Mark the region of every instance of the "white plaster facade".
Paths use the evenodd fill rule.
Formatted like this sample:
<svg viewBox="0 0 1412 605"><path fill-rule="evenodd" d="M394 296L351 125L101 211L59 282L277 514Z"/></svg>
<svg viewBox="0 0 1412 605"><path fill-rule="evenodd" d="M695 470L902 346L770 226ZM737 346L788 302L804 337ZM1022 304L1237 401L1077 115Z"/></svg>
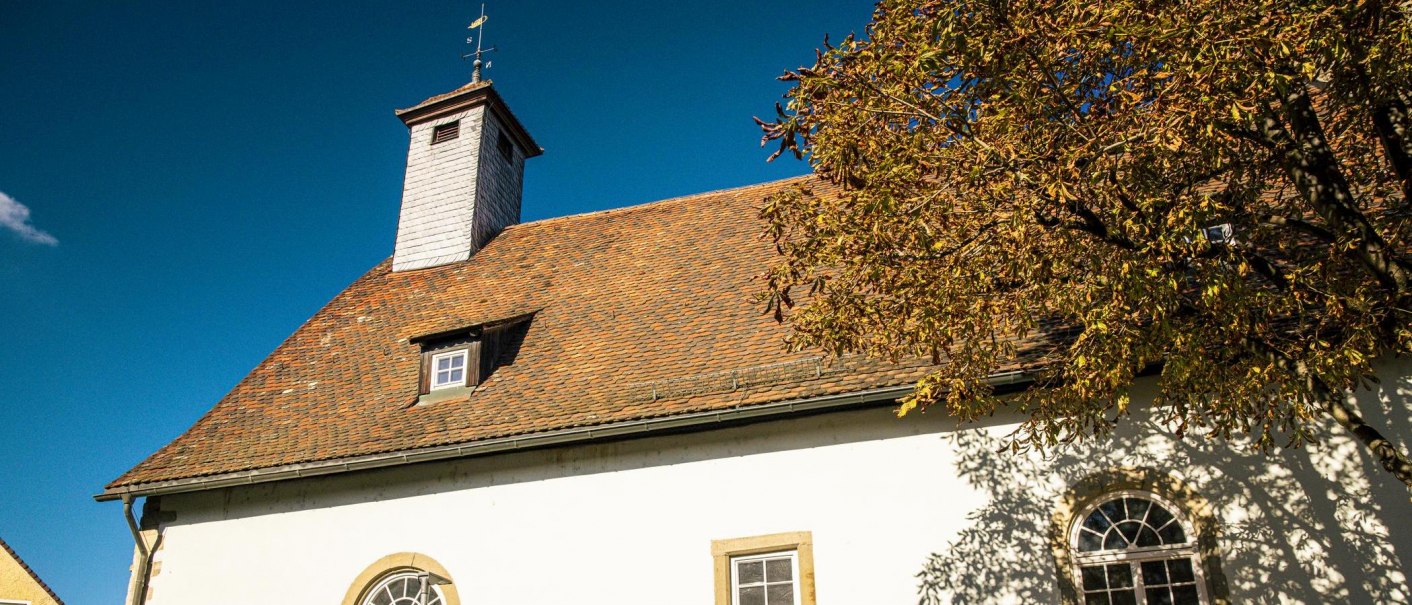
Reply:
<svg viewBox="0 0 1412 605"><path fill-rule="evenodd" d="M713 602L711 540L793 531L812 531L818 603L838 605L910 604L919 602L1052 603L1060 599L1046 534L1056 502L1070 485L1089 474L1119 467L1157 468L1183 480L1215 507L1223 569L1233 603L1409 603L1407 565L1412 559L1407 491L1371 463L1363 448L1335 430L1319 449L1263 455L1192 437L1178 441L1136 417L1113 440L1046 457L996 455L996 446L1018 419L1005 416L986 426L958 428L936 412L896 420L887 408L872 408L685 434L509 454L162 497L163 539L151 585L149 604L338 603L362 569L387 554L408 551L430 555L448 569L465 605L558 605L573 603L706 605ZM1412 435L1412 362L1385 364L1379 391L1359 393L1361 411L1393 435Z"/></svg>

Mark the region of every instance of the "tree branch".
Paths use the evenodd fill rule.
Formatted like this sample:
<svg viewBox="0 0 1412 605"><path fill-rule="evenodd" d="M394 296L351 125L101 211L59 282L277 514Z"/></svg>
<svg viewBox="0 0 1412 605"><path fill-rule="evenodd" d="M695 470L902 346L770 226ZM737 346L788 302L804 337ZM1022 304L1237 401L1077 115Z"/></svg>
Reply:
<svg viewBox="0 0 1412 605"><path fill-rule="evenodd" d="M1305 383L1305 387L1323 406L1326 413L1368 448L1377 462L1397 479L1412 489L1412 461L1376 429L1368 425L1348 403L1343 393L1334 391L1302 361L1295 360L1259 338L1248 338L1246 344L1255 352Z"/></svg>
<svg viewBox="0 0 1412 605"><path fill-rule="evenodd" d="M1283 270L1273 263L1253 250L1246 248L1241 248L1240 253L1257 273L1261 275L1282 291L1288 290L1290 283Z"/></svg>
<svg viewBox="0 0 1412 605"><path fill-rule="evenodd" d="M1385 287L1404 297L1412 292L1412 265L1397 255L1356 205L1350 186L1340 169L1340 163L1328 143L1306 87L1299 82L1285 92L1282 105L1290 126L1288 131L1273 115L1267 115L1261 126L1265 136L1278 143L1280 161L1288 177L1303 197L1329 226L1333 233L1351 243L1353 251L1366 270Z"/></svg>
<svg viewBox="0 0 1412 605"><path fill-rule="evenodd" d="M1373 109L1373 122L1384 153L1400 182L1404 206L1412 205L1412 142L1408 141L1412 134L1412 119L1409 115L1408 107L1397 98Z"/></svg>
<svg viewBox="0 0 1412 605"><path fill-rule="evenodd" d="M1270 215L1260 217L1261 222L1268 225L1289 228L1315 237L1327 243L1333 243L1336 239L1333 233L1327 229L1303 219Z"/></svg>

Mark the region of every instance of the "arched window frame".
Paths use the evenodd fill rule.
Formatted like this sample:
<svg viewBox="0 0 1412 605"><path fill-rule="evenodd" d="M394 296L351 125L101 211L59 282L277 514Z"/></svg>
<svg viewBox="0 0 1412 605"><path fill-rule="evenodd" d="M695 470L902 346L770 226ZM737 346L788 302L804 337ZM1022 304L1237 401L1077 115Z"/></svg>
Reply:
<svg viewBox="0 0 1412 605"><path fill-rule="evenodd" d="M394 582L410 582L406 586L411 588L414 584L413 592L421 589L418 574L424 571L416 568L405 568L394 570L383 574L363 592L359 599L359 605L374 605L374 600L380 592L386 591L391 598L389 605L423 605L420 600L420 594L407 595L405 589L401 591L394 591L388 586ZM426 605L445 605L445 596L440 587L435 585L427 587L429 593ZM402 595L395 594L402 591ZM411 602L406 601L410 598Z"/></svg>
<svg viewBox="0 0 1412 605"><path fill-rule="evenodd" d="M1076 588L1082 594L1082 567L1126 563L1130 565L1137 603L1141 605L1145 603L1144 586L1140 567L1141 562L1185 558L1191 560L1199 601L1204 605L1212 603L1200 556L1200 530L1191 521L1181 507L1152 492L1132 489L1122 489L1108 492L1090 502L1073 517L1067 539L1070 552L1070 574ZM1102 550L1082 553L1078 548L1079 536L1085 521L1105 503L1121 498L1138 498L1147 500L1160 506L1169 513L1182 528L1186 541L1181 544L1131 548L1120 550Z"/></svg>
<svg viewBox="0 0 1412 605"><path fill-rule="evenodd" d="M1221 556L1218 542L1219 528L1213 507L1194 489L1184 481L1165 471L1151 468L1118 468L1091 474L1076 481L1058 498L1051 521L1050 543L1061 604L1078 605L1083 603L1082 591L1076 573L1074 531L1090 511L1117 494L1127 491L1148 494L1174 514L1185 520L1189 536L1195 544L1196 573L1201 575L1206 602L1212 605L1230 605L1229 588L1221 567Z"/></svg>
<svg viewBox="0 0 1412 605"><path fill-rule="evenodd" d="M388 555L366 567L351 583L341 605L362 605L375 589L395 576L426 571L449 579L453 578L447 569L438 562L427 555L411 552L404 552ZM455 583L437 587L443 605L457 605L461 604Z"/></svg>

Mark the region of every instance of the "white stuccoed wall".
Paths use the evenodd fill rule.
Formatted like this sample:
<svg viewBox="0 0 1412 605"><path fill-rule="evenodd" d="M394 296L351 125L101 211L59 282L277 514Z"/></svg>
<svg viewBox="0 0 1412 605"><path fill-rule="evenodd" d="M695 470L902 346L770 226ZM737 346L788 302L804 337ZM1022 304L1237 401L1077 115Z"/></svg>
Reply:
<svg viewBox="0 0 1412 605"><path fill-rule="evenodd" d="M392 268L398 271L431 267L465 260L504 227L518 222L520 214L524 152L513 143L513 161L506 163L496 146L501 128L494 116L482 105L468 110L411 126L406 174ZM435 127L458 120L460 124L458 138L433 145L430 140Z"/></svg>
<svg viewBox="0 0 1412 605"><path fill-rule="evenodd" d="M922 579L937 585L939 603L1056 603L1055 571L1045 540L1054 501L1076 479L1120 465L1165 468L1194 487L1219 510L1224 569L1235 603L1408 603L1406 569L1412 557L1407 494L1369 462L1361 447L1336 433L1321 450L1262 456L1195 439L1176 441L1137 419L1111 443L1043 458L996 455L997 440L1013 427L1014 418L960 431L938 413L895 420L886 408L838 413L700 433L540 451L166 497L162 509L178 514L165 528L150 604L339 603L356 575L372 562L393 552L412 551L430 555L448 568L466 605L561 605L569 603L708 605L713 602L711 540L799 530L813 531L819 603L827 605L915 604ZM1412 402L1412 364L1401 362L1385 368L1381 391L1360 396L1363 413L1405 439Z"/></svg>

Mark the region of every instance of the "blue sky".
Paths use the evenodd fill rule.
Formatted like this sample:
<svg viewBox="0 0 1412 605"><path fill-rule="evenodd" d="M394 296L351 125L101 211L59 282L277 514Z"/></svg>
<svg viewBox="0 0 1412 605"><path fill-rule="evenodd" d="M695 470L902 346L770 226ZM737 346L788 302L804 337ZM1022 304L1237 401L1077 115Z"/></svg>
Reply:
<svg viewBox="0 0 1412 605"><path fill-rule="evenodd" d="M0 2L0 353L0 532L70 605L117 603L123 595L132 545L117 504L91 501L102 485L184 430L310 314L392 249L406 150L406 130L391 112L467 81L470 66L459 59L468 21L480 8L469 2ZM490 5L489 41L499 47L488 76L547 153L527 164L524 216L528 221L799 175L807 168L792 159L766 165L751 116L769 116L785 86L774 79L783 69L809 63L825 32L840 36L867 23L870 2L506 2Z"/></svg>

